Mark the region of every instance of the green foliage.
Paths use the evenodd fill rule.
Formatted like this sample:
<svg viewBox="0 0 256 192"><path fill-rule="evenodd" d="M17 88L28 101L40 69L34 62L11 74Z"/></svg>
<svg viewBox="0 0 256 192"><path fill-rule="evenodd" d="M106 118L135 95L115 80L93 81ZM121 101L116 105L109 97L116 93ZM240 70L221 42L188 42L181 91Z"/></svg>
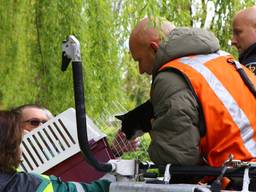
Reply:
<svg viewBox="0 0 256 192"><path fill-rule="evenodd" d="M0 90L2 94L2 103L5 107L13 104L21 102L25 98L29 99L36 96L36 94L34 85L29 85L28 82L33 82L33 75L34 73L33 68L25 66L30 62L28 55L30 54L29 43L29 36L31 25L29 22L29 15L30 13L27 7L31 7L31 3L24 1L6 1L0 6L1 12L1 22L2 22L0 31L2 36L2 41L0 51L0 62L1 72L0 79L2 83Z"/></svg>
<svg viewBox="0 0 256 192"><path fill-rule="evenodd" d="M120 89L121 87L121 72L119 68L118 53L118 47L117 42L114 35L114 28L110 26L114 23L114 15L112 11L112 8L110 3L106 1L92 1L89 3L84 5L84 18L86 18L84 24L83 42L82 47L85 69L86 93L89 112L92 116L98 116L103 110L108 108L112 101L122 100Z"/></svg>
<svg viewBox="0 0 256 192"><path fill-rule="evenodd" d="M82 49L82 55L84 60L85 84L89 113L93 116L101 113L102 108L107 108L109 101L120 99L122 94L119 90L121 86L120 76L120 71L118 68L118 49L114 34L114 28L109 27L115 21L110 2L100 1L83 2L82 0L64 1L55 0L49 1L18 1L10 0L0 4L1 16L1 34L3 38L3 42L0 46L0 53L1 79L2 85L0 89L3 108L7 108L27 103L38 103L47 107L56 114L71 106L74 106L73 91L73 84L72 80L71 67L64 73L60 71L61 57L61 42L70 34L75 34L80 41Z"/></svg>
<svg viewBox="0 0 256 192"><path fill-rule="evenodd" d="M132 152L125 153L122 155L122 159L135 159L137 158L142 161L150 161L150 159L148 155L147 150L148 147L150 142L150 138L149 134L144 134L143 137L139 138L141 139L140 147L140 150L139 150Z"/></svg>

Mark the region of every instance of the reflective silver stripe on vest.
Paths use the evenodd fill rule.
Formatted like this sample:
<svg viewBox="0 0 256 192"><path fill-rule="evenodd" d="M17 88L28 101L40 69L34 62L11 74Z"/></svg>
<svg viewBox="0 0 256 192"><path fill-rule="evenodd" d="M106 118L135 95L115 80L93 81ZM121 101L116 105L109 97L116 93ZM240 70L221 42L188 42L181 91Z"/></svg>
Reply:
<svg viewBox="0 0 256 192"><path fill-rule="evenodd" d="M203 76L217 96L224 105L231 116L233 120L239 128L240 130L241 137L244 143L245 147L251 154L254 158L256 155L256 143L253 139L254 131L250 124L250 122L245 114L242 109L238 106L236 102L232 96L219 80L216 77L208 68L204 66L204 64L212 59L216 58L224 54L220 53L215 53L213 54L204 55L200 55L193 57L184 57L179 60L180 62L188 65L195 69L198 72Z"/></svg>
<svg viewBox="0 0 256 192"><path fill-rule="evenodd" d="M86 192L80 183L76 182L70 182L73 183L76 187L77 192Z"/></svg>

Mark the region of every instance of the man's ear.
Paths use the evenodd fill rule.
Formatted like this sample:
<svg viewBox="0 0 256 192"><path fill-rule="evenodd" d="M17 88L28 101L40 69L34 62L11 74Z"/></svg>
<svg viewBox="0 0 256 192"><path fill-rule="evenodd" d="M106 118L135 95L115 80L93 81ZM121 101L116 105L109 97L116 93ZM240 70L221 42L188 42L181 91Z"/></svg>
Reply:
<svg viewBox="0 0 256 192"><path fill-rule="evenodd" d="M152 41L151 43L150 41L150 45L151 47L154 51L155 53L159 47L159 44L156 42Z"/></svg>

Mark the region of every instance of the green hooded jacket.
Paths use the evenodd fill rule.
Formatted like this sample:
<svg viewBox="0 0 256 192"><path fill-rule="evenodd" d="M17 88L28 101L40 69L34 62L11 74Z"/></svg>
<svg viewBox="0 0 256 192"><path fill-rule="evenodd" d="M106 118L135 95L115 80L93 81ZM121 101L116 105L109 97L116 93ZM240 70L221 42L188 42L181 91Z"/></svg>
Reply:
<svg viewBox="0 0 256 192"><path fill-rule="evenodd" d="M166 39L162 41L158 50L157 51L153 71L153 78L151 90L151 100L154 110L154 114L155 118L152 124L151 139L152 139L148 150L151 160L157 164L163 165L168 163L182 165L193 165L202 163L202 158L200 152L200 136L199 127L200 123L199 112L200 107L190 87L182 74L174 70L163 71L159 72L159 68L168 62L177 58L192 55L213 53L219 50L219 44L218 40L212 33L202 29L190 28L175 28Z"/></svg>

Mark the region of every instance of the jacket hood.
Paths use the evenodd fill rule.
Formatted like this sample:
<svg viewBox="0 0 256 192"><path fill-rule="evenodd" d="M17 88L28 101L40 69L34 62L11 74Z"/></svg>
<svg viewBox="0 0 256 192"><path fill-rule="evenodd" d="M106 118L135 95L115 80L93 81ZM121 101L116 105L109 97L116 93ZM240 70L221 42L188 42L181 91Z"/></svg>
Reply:
<svg viewBox="0 0 256 192"><path fill-rule="evenodd" d="M153 75L156 74L160 67L166 63L174 59L186 56L200 54L207 54L215 52L219 50L220 48L218 39L217 39L213 33L203 29L195 28L189 28L179 27L181 28L176 28L168 35L166 39L161 42L159 49L158 49L156 54L156 58L153 69Z"/></svg>

